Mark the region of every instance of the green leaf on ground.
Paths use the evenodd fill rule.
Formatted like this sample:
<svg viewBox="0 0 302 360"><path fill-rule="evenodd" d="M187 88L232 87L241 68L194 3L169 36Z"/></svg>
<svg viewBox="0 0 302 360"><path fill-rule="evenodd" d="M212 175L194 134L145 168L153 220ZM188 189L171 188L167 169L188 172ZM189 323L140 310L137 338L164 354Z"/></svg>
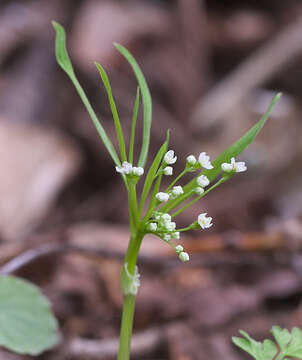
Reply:
<svg viewBox="0 0 302 360"><path fill-rule="evenodd" d="M0 278L0 345L5 347L12 351L21 354L37 355L53 347L58 341L58 336L57 331L58 327L57 322L51 311L50 304L46 298L35 285L12 276L4 276Z"/></svg>

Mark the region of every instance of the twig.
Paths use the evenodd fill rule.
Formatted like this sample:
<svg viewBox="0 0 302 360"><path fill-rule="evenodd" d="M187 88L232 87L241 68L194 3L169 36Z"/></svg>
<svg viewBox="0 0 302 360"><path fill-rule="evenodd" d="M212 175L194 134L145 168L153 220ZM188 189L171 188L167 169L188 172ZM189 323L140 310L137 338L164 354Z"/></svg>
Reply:
<svg viewBox="0 0 302 360"><path fill-rule="evenodd" d="M223 118L224 114L241 101L250 90L262 84L269 79L286 64L294 59L302 50L301 34L302 32L302 17L299 17L297 21L284 29L274 38L270 40L245 60L231 73L223 80L205 95L196 107L191 120L194 130L199 130L204 124L213 125Z"/></svg>
<svg viewBox="0 0 302 360"><path fill-rule="evenodd" d="M107 359L116 356L119 342L118 338L103 340L90 340L79 338L75 338L67 343L63 348L63 352L66 357L74 359L79 358L92 359ZM142 332L133 335L131 345L131 354L137 356L142 356L159 347L164 338L164 329L156 327L158 328L152 328Z"/></svg>

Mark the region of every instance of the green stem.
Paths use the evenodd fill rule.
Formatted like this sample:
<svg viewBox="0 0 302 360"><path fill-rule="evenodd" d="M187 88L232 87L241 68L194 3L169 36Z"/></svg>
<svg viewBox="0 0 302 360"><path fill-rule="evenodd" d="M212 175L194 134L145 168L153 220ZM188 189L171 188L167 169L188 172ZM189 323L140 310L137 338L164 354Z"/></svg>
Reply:
<svg viewBox="0 0 302 360"><path fill-rule="evenodd" d="M221 184L225 182L228 178L222 177L222 178L207 190L203 193L195 198L177 211L172 214L171 216L172 218L178 215L191 206L198 201L207 194L211 191L217 187Z"/></svg>
<svg viewBox="0 0 302 360"><path fill-rule="evenodd" d="M184 169L172 182L167 188L165 191L166 192L170 190L174 185L175 184L188 172L188 169Z"/></svg>
<svg viewBox="0 0 302 360"><path fill-rule="evenodd" d="M129 295L124 296L123 304L123 308L121 324L120 333L120 341L118 355L117 360L126 360L130 359L130 349L132 333L135 304L135 295Z"/></svg>

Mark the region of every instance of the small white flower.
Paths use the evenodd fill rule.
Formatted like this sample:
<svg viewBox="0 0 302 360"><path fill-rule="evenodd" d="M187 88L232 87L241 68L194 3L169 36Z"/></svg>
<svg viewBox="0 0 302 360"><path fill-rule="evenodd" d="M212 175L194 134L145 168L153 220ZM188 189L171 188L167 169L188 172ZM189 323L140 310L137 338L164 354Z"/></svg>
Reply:
<svg viewBox="0 0 302 360"><path fill-rule="evenodd" d="M157 200L159 200L161 202L165 202L169 200L169 194L162 192L158 192L155 196Z"/></svg>
<svg viewBox="0 0 302 360"><path fill-rule="evenodd" d="M172 150L170 150L165 154L164 159L165 163L169 164L170 165L174 164L176 162L177 158L178 157L174 156L174 151Z"/></svg>
<svg viewBox="0 0 302 360"><path fill-rule="evenodd" d="M116 166L116 170L117 172L122 174L126 174L126 175L131 173L133 169L132 164L129 163L125 161L122 163L122 167L120 167Z"/></svg>
<svg viewBox="0 0 302 360"><path fill-rule="evenodd" d="M168 234L164 234L163 239L164 241L168 241L167 242L171 240L171 236Z"/></svg>
<svg viewBox="0 0 302 360"><path fill-rule="evenodd" d="M157 229L157 223L149 223L147 229L148 227L148 230L152 231L156 231Z"/></svg>
<svg viewBox="0 0 302 360"><path fill-rule="evenodd" d="M171 238L174 239L179 239L180 237L180 232L174 232L172 233L171 234Z"/></svg>
<svg viewBox="0 0 302 360"><path fill-rule="evenodd" d="M225 172L233 172L231 171L239 172L243 172L247 170L247 168L245 164L245 162L236 162L234 157L232 158L230 163L223 163L221 166L222 170Z"/></svg>
<svg viewBox="0 0 302 360"><path fill-rule="evenodd" d="M203 213L198 216L198 222L202 229L210 228L213 224L212 223L212 217L206 217L207 213Z"/></svg>
<svg viewBox="0 0 302 360"><path fill-rule="evenodd" d="M163 174L169 176L173 175L173 168L170 166L168 166L163 169Z"/></svg>
<svg viewBox="0 0 302 360"><path fill-rule="evenodd" d="M166 222L165 225L166 230L170 231L174 231L176 227L176 223L174 222Z"/></svg>
<svg viewBox="0 0 302 360"><path fill-rule="evenodd" d="M144 174L144 169L141 167L133 167L132 170L132 174L135 175L140 176Z"/></svg>
<svg viewBox="0 0 302 360"><path fill-rule="evenodd" d="M175 248L175 251L178 253L183 252L184 248L183 250L183 246L179 245L178 244Z"/></svg>
<svg viewBox="0 0 302 360"><path fill-rule="evenodd" d="M167 213L166 213L162 215L161 218L165 223L166 221L169 222L171 221L171 216Z"/></svg>
<svg viewBox="0 0 302 360"><path fill-rule="evenodd" d="M178 196L184 193L182 186L174 186L172 190L172 194L175 196Z"/></svg>
<svg viewBox="0 0 302 360"><path fill-rule="evenodd" d="M179 254L179 258L182 262L186 262L189 261L190 258L188 253L186 252L180 252Z"/></svg>
<svg viewBox="0 0 302 360"><path fill-rule="evenodd" d="M210 184L210 180L206 177L208 176L202 175L198 177L197 178L197 182L199 186L204 187L208 186Z"/></svg>
<svg viewBox="0 0 302 360"><path fill-rule="evenodd" d="M205 153L207 152L204 152L200 153L198 160L201 166L205 168L206 169L213 169L213 167L210 161L210 157Z"/></svg>
<svg viewBox="0 0 302 360"><path fill-rule="evenodd" d="M194 190L197 195L200 195L204 193L204 188L200 187L196 187Z"/></svg>
<svg viewBox="0 0 302 360"><path fill-rule="evenodd" d="M193 166L196 162L197 161L194 155L189 155L186 159L186 160L188 164Z"/></svg>

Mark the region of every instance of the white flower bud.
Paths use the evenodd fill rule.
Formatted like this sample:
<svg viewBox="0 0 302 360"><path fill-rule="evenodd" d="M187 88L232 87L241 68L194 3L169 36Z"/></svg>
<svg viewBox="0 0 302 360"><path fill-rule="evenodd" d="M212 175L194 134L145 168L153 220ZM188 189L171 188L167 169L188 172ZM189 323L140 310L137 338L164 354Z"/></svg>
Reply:
<svg viewBox="0 0 302 360"><path fill-rule="evenodd" d="M179 245L178 244L175 248L175 251L178 253L183 252L184 248L183 250L183 246Z"/></svg>
<svg viewBox="0 0 302 360"><path fill-rule="evenodd" d="M165 225L166 230L170 231L174 231L176 227L176 223L174 222L166 222Z"/></svg>
<svg viewBox="0 0 302 360"><path fill-rule="evenodd" d="M169 200L169 194L162 192L160 192L155 195L155 196L157 200L161 202L165 202Z"/></svg>
<svg viewBox="0 0 302 360"><path fill-rule="evenodd" d="M202 175L198 177L197 178L197 182L199 186L204 187L208 186L210 184L210 180L206 177L208 176Z"/></svg>
<svg viewBox="0 0 302 360"><path fill-rule="evenodd" d="M200 195L204 193L204 188L200 187L196 187L194 190L194 192L198 195Z"/></svg>
<svg viewBox="0 0 302 360"><path fill-rule="evenodd" d="M171 238L174 239L179 239L180 237L180 232L174 232L172 233L171 234Z"/></svg>
<svg viewBox="0 0 302 360"><path fill-rule="evenodd" d="M177 158L178 157L174 156L174 151L172 150L170 150L165 154L164 159L165 163L169 164L170 165L174 164L177 160Z"/></svg>
<svg viewBox="0 0 302 360"><path fill-rule="evenodd" d="M212 222L212 217L206 217L207 213L203 213L198 216L198 222L200 226L202 229L209 228L213 225Z"/></svg>
<svg viewBox="0 0 302 360"><path fill-rule="evenodd" d="M168 234L164 234L163 239L164 241L168 241L167 242L171 240L171 236Z"/></svg>
<svg viewBox="0 0 302 360"><path fill-rule="evenodd" d="M195 166L196 161L197 161L194 155L189 155L186 159L186 160L188 164L193 166L194 164Z"/></svg>
<svg viewBox="0 0 302 360"><path fill-rule="evenodd" d="M223 163L221 166L222 170L225 172L232 172L233 170L233 166L231 164L227 163Z"/></svg>
<svg viewBox="0 0 302 360"><path fill-rule="evenodd" d="M171 220L171 216L167 213L166 213L162 215L161 218L163 221L166 221L170 222Z"/></svg>
<svg viewBox="0 0 302 360"><path fill-rule="evenodd" d="M145 170L141 167L133 167L132 170L132 174L138 176L139 176L143 175L144 171Z"/></svg>
<svg viewBox="0 0 302 360"><path fill-rule="evenodd" d="M206 169L213 169L213 167L210 161L210 157L205 153L207 152L204 152L200 153L198 160L201 166L205 168Z"/></svg>
<svg viewBox="0 0 302 360"><path fill-rule="evenodd" d="M180 186L174 186L172 190L172 194L175 196L178 196L184 193L183 188Z"/></svg>
<svg viewBox="0 0 302 360"><path fill-rule="evenodd" d="M163 174L169 176L173 175L173 168L170 166L168 166L163 169Z"/></svg>
<svg viewBox="0 0 302 360"><path fill-rule="evenodd" d="M186 252L180 252L179 254L179 258L182 262L186 262L189 261L190 258L188 253Z"/></svg>
<svg viewBox="0 0 302 360"><path fill-rule="evenodd" d="M148 228L149 231L156 231L157 229L157 223L149 223L147 228Z"/></svg>

